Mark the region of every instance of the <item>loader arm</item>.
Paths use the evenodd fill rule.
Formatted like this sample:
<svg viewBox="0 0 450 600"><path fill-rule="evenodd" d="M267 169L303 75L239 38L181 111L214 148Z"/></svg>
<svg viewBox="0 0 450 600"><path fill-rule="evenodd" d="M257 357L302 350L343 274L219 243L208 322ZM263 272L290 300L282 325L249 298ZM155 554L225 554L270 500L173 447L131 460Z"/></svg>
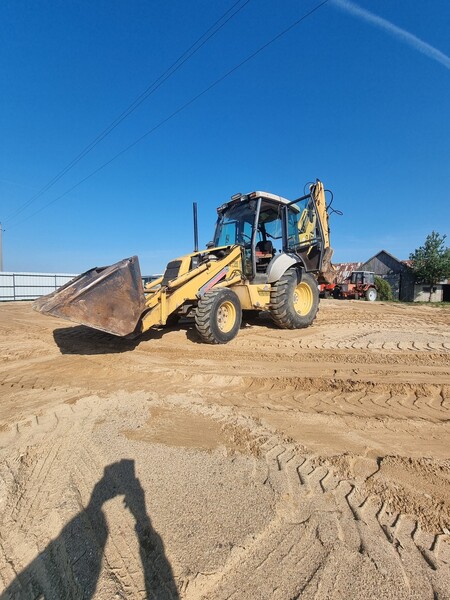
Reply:
<svg viewBox="0 0 450 600"><path fill-rule="evenodd" d="M178 269L178 275L168 281L165 275L162 279L160 287L146 295L145 309L140 322L140 333L144 332L156 325L164 325L168 317L183 307L190 304L194 305L205 293L213 287L225 287L239 283L243 280L242 269L242 250L240 246L211 249L207 252L193 253L170 262L165 272L175 269L172 265L176 264ZM202 262L193 269L189 268L193 261L192 259L199 256L203 258ZM215 256L224 253L222 258Z"/></svg>
<svg viewBox="0 0 450 600"><path fill-rule="evenodd" d="M213 249L186 255L169 263L164 275L143 288L138 258L134 256L107 267L94 268L77 277L56 291L35 301L32 307L39 312L66 319L119 336L135 335L143 332L155 325L164 325L170 315L187 303L193 306L203 294L215 285L226 286L242 281L242 263L240 246Z"/></svg>

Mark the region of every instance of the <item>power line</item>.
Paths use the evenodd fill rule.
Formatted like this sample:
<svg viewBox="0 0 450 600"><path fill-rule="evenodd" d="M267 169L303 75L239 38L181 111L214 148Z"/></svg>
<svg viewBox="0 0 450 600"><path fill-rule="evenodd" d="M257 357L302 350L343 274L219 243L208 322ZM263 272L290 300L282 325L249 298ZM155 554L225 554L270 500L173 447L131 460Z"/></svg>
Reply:
<svg viewBox="0 0 450 600"><path fill-rule="evenodd" d="M121 150L110 159L104 163L63 193L49 202L27 217L12 226L17 226L39 213L46 208L64 197L99 172L151 134L184 110L243 66L254 58L264 50L289 32L327 3L330 0L323 0L321 2L271 39L251 54L188 101L139 137L133 142Z"/></svg>
<svg viewBox="0 0 450 600"><path fill-rule="evenodd" d="M6 219L8 222L12 220L46 192L81 160L90 152L124 120L131 114L150 96L154 93L177 71L191 58L236 15L252 0L247 0L242 4L242 0L238 0L187 49L179 57L166 71L156 79L106 128L94 139L73 159L41 189L22 205L12 212ZM233 12L232 12L240 3L241 5Z"/></svg>

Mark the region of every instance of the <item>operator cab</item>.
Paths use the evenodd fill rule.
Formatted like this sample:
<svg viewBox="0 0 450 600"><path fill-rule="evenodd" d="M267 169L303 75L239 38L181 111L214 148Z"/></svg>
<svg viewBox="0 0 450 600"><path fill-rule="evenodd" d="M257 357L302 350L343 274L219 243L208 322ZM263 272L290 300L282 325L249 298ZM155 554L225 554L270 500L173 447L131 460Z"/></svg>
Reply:
<svg viewBox="0 0 450 600"><path fill-rule="evenodd" d="M374 285L375 277L375 272L357 271L353 271L351 275L351 283L357 285Z"/></svg>
<svg viewBox="0 0 450 600"><path fill-rule="evenodd" d="M312 196L308 195L296 201L291 202L283 197L259 191L248 194L237 194L227 203L219 207L214 242L215 247L238 245L242 247L245 275L250 281L265 282L267 272L274 260L283 253L296 254L305 266L306 271L318 270L320 264L323 238L319 229L320 226Z"/></svg>

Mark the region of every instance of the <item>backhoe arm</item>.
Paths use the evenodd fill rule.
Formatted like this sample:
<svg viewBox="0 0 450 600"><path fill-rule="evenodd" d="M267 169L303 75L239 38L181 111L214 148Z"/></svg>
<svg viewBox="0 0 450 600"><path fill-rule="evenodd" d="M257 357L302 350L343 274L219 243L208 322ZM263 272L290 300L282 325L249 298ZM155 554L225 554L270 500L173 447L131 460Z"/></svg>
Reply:
<svg viewBox="0 0 450 600"><path fill-rule="evenodd" d="M329 215L327 210L324 187L322 182L318 180L313 184L310 187L311 196L315 204L317 216L319 220L323 237L323 252L321 268L318 274L319 281L322 283L333 283L335 275L335 270L331 263L331 259L333 254L333 250L330 245Z"/></svg>

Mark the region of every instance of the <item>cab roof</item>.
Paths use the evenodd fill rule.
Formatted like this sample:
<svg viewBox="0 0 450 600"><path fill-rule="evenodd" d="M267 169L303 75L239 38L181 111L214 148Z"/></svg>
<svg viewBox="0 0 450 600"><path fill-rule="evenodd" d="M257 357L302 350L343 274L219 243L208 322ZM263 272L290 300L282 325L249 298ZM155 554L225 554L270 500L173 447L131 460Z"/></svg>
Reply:
<svg viewBox="0 0 450 600"><path fill-rule="evenodd" d="M290 202L291 201L287 199L278 195L263 191L256 191L249 194L247 195L251 198L255 198L260 197L282 203L282 204L286 204Z"/></svg>
<svg viewBox="0 0 450 600"><path fill-rule="evenodd" d="M291 201L281 196L273 194L268 192L262 191L255 191L250 193L244 194L238 193L232 196L230 201L223 204L217 208L218 212L222 212L228 207L236 203L258 198L260 198L268 200L282 204L289 204ZM298 205L292 204L291 207L294 211L299 211Z"/></svg>

